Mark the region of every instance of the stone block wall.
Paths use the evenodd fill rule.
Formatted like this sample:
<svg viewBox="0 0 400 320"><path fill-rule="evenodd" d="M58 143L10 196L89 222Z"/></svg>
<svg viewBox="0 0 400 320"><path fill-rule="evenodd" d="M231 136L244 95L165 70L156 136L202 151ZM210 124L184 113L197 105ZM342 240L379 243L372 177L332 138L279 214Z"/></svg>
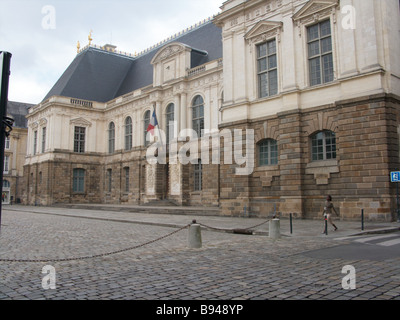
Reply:
<svg viewBox="0 0 400 320"><path fill-rule="evenodd" d="M256 152L254 173L248 177L235 176L234 171L235 165L221 165L220 173L221 199L221 212L226 215L241 215L245 206L254 214L261 216L269 216L275 211L287 216L291 213L295 213L297 217L321 218L325 199L328 194L333 197L335 206L344 219L359 219L363 208L366 219L386 221L395 219L395 185L390 182L390 172L399 168L399 98L391 95L381 94L355 99L337 102L333 104L310 109L289 111L268 118L224 125L220 128L236 129L245 126L254 129L256 143L265 139L273 139L277 141L279 155L278 164L270 166L259 166ZM316 133L324 130L332 131L336 134L337 158L323 161L312 161L311 151L312 147L311 137Z"/></svg>

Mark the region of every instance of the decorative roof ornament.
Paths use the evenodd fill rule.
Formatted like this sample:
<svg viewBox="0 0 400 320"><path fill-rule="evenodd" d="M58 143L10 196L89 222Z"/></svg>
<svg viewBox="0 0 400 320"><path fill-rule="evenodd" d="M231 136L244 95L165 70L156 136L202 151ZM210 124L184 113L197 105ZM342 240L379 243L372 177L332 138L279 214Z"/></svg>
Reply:
<svg viewBox="0 0 400 320"><path fill-rule="evenodd" d="M77 53L81 52L80 51L80 43L78 40L77 45Z"/></svg>
<svg viewBox="0 0 400 320"><path fill-rule="evenodd" d="M89 42L89 46L90 46L93 39L92 36L92 32L93 32L91 29L88 37Z"/></svg>

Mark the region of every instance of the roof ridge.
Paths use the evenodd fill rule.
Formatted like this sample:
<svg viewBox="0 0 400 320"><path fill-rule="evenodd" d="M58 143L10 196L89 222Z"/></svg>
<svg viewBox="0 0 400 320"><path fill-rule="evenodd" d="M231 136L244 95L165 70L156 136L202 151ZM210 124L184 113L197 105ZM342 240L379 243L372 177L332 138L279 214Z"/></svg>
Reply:
<svg viewBox="0 0 400 320"><path fill-rule="evenodd" d="M106 45L105 46L101 46L93 44L89 44L91 45L87 45L81 49L77 55L78 56L85 52L86 51L91 49L95 49L100 52L111 54L128 58L135 59L136 57L135 55L130 53L117 50L113 50L113 51L105 49Z"/></svg>
<svg viewBox="0 0 400 320"><path fill-rule="evenodd" d="M178 32L171 36L161 41L156 44L151 46L146 49L134 54L113 49L111 50L106 49L107 45L101 46L94 44L89 44L78 51L77 56L90 49L97 49L103 52L127 57L133 59L138 58L164 46L165 44L170 43L177 39L194 31L212 22L216 15L213 15L196 23L193 25L182 30L182 31Z"/></svg>
<svg viewBox="0 0 400 320"><path fill-rule="evenodd" d="M156 44L138 53L135 57L139 57L148 53L154 50L158 49L168 43L170 43L177 39L194 31L207 24L211 23L213 19L214 19L216 15L213 15L196 23L193 25L180 31Z"/></svg>

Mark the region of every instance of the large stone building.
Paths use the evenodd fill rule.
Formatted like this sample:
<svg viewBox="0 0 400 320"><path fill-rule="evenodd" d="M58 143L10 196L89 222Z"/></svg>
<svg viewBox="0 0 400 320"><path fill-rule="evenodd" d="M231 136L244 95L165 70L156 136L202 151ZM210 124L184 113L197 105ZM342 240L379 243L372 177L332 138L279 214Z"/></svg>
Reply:
<svg viewBox="0 0 400 320"><path fill-rule="evenodd" d="M81 50L66 71L40 104L30 109L28 117L28 150L24 171L25 203L47 205L57 203L119 203L140 204L166 199L178 205L198 205L218 207L223 215L239 215L245 210L261 216L269 215L275 209L283 214L296 213L298 217L312 217L321 214L326 195L331 194L343 218L358 219L363 208L368 219L393 220L396 216L396 186L390 182L390 172L399 168L400 38L400 10L398 0L230 0L223 3L219 14L137 55L127 55L116 51L114 46L88 46ZM162 158L165 149L146 140L148 126L151 122L154 110L165 142L176 141L175 145L166 149L165 162L149 162L149 148L158 147L150 153ZM173 150L189 150L193 159L196 149L202 160L186 163L177 160ZM215 144L202 144L207 135L203 129L221 133L221 148L214 148ZM208 151L219 160L208 163L202 151ZM236 157L243 148L244 160ZM245 167L250 170L237 173Z"/></svg>

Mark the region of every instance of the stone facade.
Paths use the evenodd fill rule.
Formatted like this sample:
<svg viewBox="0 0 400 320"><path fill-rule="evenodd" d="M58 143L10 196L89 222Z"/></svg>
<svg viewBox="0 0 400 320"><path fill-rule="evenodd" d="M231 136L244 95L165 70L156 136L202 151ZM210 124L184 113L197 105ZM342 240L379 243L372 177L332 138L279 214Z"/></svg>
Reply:
<svg viewBox="0 0 400 320"><path fill-rule="evenodd" d="M193 48L176 40L161 46L151 60L153 71L153 84L133 91L106 102L86 101L76 97L52 96L31 110L29 116L28 153L24 171L25 203L45 205L75 202L143 204L166 199L178 205L219 207L222 215L241 215L245 212L264 217L279 211L284 216L294 213L297 218L321 217L325 196L330 194L344 219L358 219L363 208L367 219L389 221L396 218L396 186L390 182L390 172L399 169L400 97L400 66L396 60L400 54L398 30L400 26L399 1L303 0L228 0L221 5L222 12L211 21L222 29L223 57L192 68L193 63L206 54L201 48ZM231 132L254 132L254 148L250 150L254 160L254 170L244 176L236 174L241 165L225 160L225 139L220 139L220 163L200 164L173 163L170 153L165 163L150 164L147 158L148 146L144 146L146 124L145 115L154 110L158 116L159 129L167 131L168 106L174 104L174 134L178 147L194 144L200 154L203 149L198 141L181 130L195 129L194 103L199 96L203 102L204 113L202 117L204 129ZM50 129L45 152L33 152L35 131L39 136L43 125ZM76 127L85 128L85 151L78 154L75 149L74 132ZM132 148L125 149L125 128L128 117L133 121ZM84 169L83 191L74 191L81 180L73 175L74 169ZM110 142L110 123L116 127Z"/></svg>
<svg viewBox="0 0 400 320"><path fill-rule="evenodd" d="M266 216L276 211L286 215L293 213L300 217L314 217L322 213L324 201L327 194L332 195L341 214L350 219L358 219L362 209L370 219L383 220L391 220L394 212L395 186L390 183L390 172L398 169L399 144L398 123L400 98L396 96L380 94L361 98L339 101L331 106L318 107L302 111L285 112L276 116L245 123L256 131L256 141L271 138L278 140L279 165L256 167L253 174L247 178L239 177L237 179L228 165L221 171L226 175L221 179L228 182L222 184L224 192L221 197L222 213L229 215L233 212L239 215L245 206L260 216ZM336 159L325 161L311 161L311 135L322 130L330 130L336 133L338 154ZM231 125L236 128L239 122Z"/></svg>
<svg viewBox="0 0 400 320"><path fill-rule="evenodd" d="M23 168L25 157L25 152L27 140L27 128L19 128L15 127L10 135L8 145L5 149L5 156L7 163L5 166L3 173L3 184L4 204L21 203L22 191L21 189L23 181Z"/></svg>
<svg viewBox="0 0 400 320"><path fill-rule="evenodd" d="M7 116L14 119L13 129L10 133L10 136L6 139L4 156L5 154L5 163L3 173L3 204L8 204L21 203L23 194L23 168L25 161L27 142L27 137L28 131L25 118L29 108L35 106L28 104L19 102L9 101L7 105Z"/></svg>

